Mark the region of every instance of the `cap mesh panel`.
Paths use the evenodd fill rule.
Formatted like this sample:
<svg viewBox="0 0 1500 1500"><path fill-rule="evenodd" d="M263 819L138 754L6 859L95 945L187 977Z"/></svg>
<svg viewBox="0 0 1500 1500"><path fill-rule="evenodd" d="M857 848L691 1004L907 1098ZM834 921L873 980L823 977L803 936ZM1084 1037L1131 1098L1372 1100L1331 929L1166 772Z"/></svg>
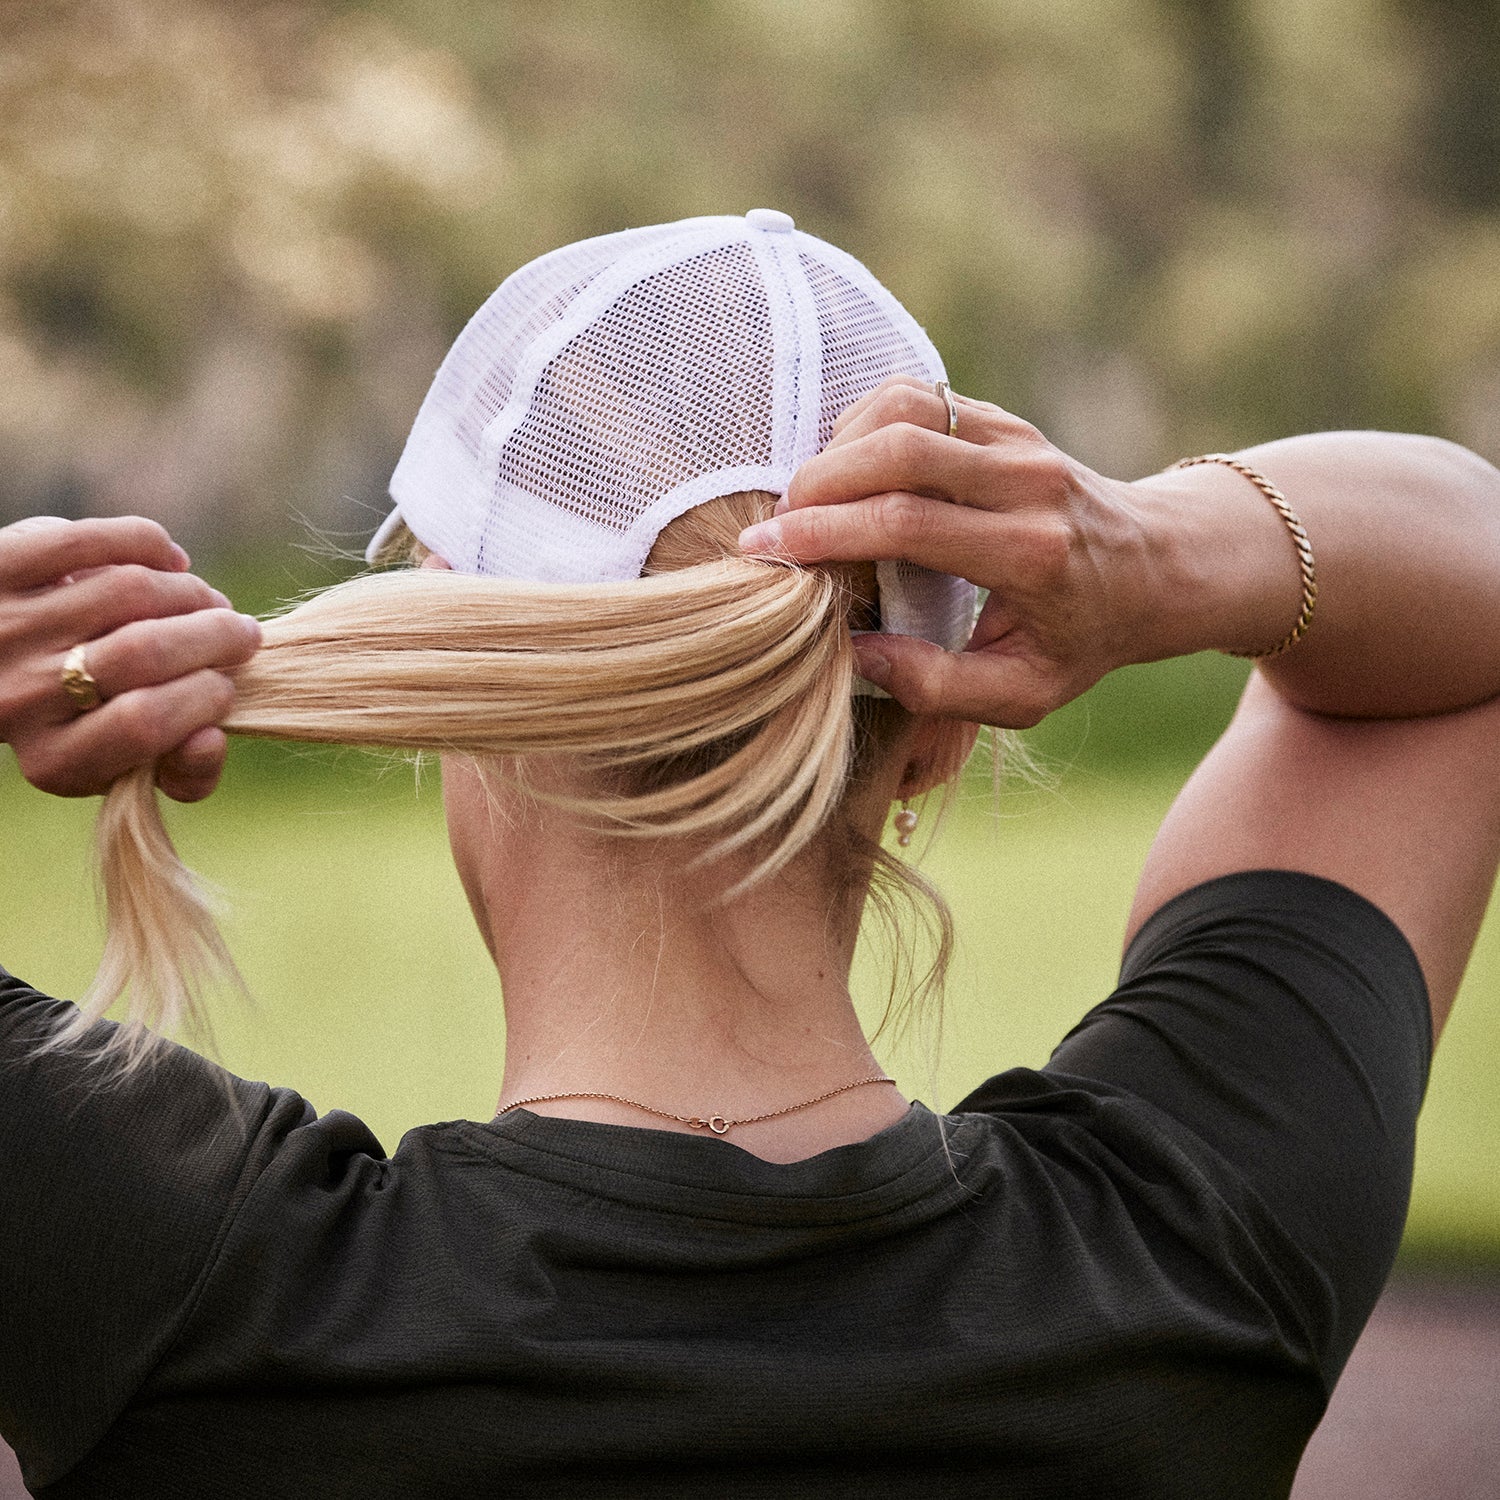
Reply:
<svg viewBox="0 0 1500 1500"><path fill-rule="evenodd" d="M931 357L920 352L870 294L833 269L805 253L798 258L814 294L823 351L823 383L818 442L820 450L831 439L835 420L846 408L896 374L930 379Z"/></svg>
<svg viewBox="0 0 1500 1500"><path fill-rule="evenodd" d="M538 382L526 416L499 454L492 541L499 542L505 527L503 497L512 485L604 528L628 532L649 505L688 480L747 463L769 464L772 362L770 320L765 287L746 245L724 246L658 272L633 286L550 361Z"/></svg>

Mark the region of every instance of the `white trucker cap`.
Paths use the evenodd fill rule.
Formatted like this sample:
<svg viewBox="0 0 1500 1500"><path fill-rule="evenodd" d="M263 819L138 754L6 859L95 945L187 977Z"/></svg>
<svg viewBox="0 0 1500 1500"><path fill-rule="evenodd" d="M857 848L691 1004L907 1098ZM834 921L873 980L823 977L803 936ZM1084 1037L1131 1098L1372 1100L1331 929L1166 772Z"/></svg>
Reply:
<svg viewBox="0 0 1500 1500"><path fill-rule="evenodd" d="M601 236L554 250L518 270L484 303L449 350L419 412L389 486L396 508L378 530L365 555L372 561L400 522L460 572L541 582L588 583L637 578L658 535L672 519L706 500L749 489L784 494L795 469L827 444L837 415L892 375L943 379L944 364L921 327L858 260L797 228L786 213L757 208L744 216L701 217ZM900 561L877 564L882 629L960 649L968 641L976 605L972 584Z"/></svg>

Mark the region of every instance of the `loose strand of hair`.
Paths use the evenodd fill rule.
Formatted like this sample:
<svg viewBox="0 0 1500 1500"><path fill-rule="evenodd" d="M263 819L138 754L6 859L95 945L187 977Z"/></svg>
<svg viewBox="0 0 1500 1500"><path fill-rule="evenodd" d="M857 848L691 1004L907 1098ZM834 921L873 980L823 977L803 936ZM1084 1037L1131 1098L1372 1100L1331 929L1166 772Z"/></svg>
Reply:
<svg viewBox="0 0 1500 1500"><path fill-rule="evenodd" d="M246 994L244 982L218 926L218 900L204 883L186 868L163 822L152 767L144 767L117 780L106 795L94 832L100 899L105 911L105 942L99 966L72 1019L49 1038L46 1049L76 1045L122 998L126 1003L126 1020L93 1055L118 1064L122 1074L139 1068L164 1034L181 1033L206 1050L214 1049L206 995L225 986Z"/></svg>

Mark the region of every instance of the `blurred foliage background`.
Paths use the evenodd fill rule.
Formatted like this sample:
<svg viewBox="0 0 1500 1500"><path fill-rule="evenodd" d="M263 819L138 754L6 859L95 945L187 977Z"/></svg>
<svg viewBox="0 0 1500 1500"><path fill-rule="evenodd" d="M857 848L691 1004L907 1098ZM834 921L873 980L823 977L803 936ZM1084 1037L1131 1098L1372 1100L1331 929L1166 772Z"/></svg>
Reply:
<svg viewBox="0 0 1500 1500"><path fill-rule="evenodd" d="M0 514L144 511L167 521L199 555L305 540L308 528L353 545L384 508L383 485L432 371L469 312L521 261L567 240L641 223L768 203L865 259L935 336L959 387L1017 409L1094 467L1128 478L1188 453L1331 425L1438 431L1500 459L1500 10L1484 0L869 0L385 0L341 4L198 0L0 0Z"/></svg>
<svg viewBox="0 0 1500 1500"><path fill-rule="evenodd" d="M144 512L169 524L212 580L250 609L342 573L386 507L384 485L433 371L468 314L523 260L580 236L695 214L775 206L864 259L931 331L959 389L1016 409L1093 467L1129 478L1188 454L1334 425L1434 431L1500 461L1500 8L1491 0L522 0L0 0L0 515ZM359 1109L390 1134L434 1113L487 1111L494 1096L494 982L445 864L437 808L337 760L238 746L225 792L178 821L191 855L245 900L236 948L268 1009L227 1036L226 1061ZM944 1103L1006 1057L1038 1063L1072 1016L1108 987L1133 874L1171 789L1225 719L1246 669L1219 657L1120 672L1044 726L1038 740L1063 787L996 835L983 796L938 861L977 956L958 992ZM1492 923L1433 1080L1411 1246L1500 1261L1500 1116L1491 1080L1500 1058L1500 924ZM10 764L0 767L0 816L17 846L48 851L36 871L16 861L0 893L0 957L38 983L76 995L94 961L75 938L87 915L85 808L62 810L23 787Z"/></svg>

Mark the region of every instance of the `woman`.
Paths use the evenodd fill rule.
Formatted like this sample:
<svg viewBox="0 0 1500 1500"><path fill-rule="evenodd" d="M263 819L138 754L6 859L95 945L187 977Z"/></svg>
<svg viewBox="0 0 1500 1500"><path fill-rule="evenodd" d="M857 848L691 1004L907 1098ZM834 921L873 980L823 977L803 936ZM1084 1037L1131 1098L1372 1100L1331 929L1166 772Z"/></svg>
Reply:
<svg viewBox="0 0 1500 1500"><path fill-rule="evenodd" d="M0 1253L8 1311L0 1342L0 1421L41 1495L780 1495L1281 1496L1395 1254L1431 1040L1456 990L1500 856L1500 475L1474 456L1431 439L1348 433L1295 439L1126 484L1095 475L997 407L952 396L921 333L855 263L767 213L588 241L517 273L444 361L392 488L427 567L359 582L264 628L233 615L150 522L24 523L0 533L3 728L33 782L75 796L151 778L184 800L212 790L225 748L219 728L453 747L443 771L455 860L504 984L508 1042L498 1117L413 1130L389 1160L358 1120L228 1076L173 1047L102 1088L89 1053L49 1044L66 1009L10 979L0 999ZM1144 868L1120 987L1065 1038L1046 1069L1001 1072L941 1119L903 1100L875 1064L847 997L847 969L869 877L903 880L871 846L892 806L952 776L980 724L1028 726L1117 666L1215 647L1261 657L1234 722L1175 803ZM170 866L137 799L110 858L145 847L139 878L162 911ZM123 915L122 974L146 964L151 912ZM972 583L990 591L966 650L951 634Z"/></svg>

